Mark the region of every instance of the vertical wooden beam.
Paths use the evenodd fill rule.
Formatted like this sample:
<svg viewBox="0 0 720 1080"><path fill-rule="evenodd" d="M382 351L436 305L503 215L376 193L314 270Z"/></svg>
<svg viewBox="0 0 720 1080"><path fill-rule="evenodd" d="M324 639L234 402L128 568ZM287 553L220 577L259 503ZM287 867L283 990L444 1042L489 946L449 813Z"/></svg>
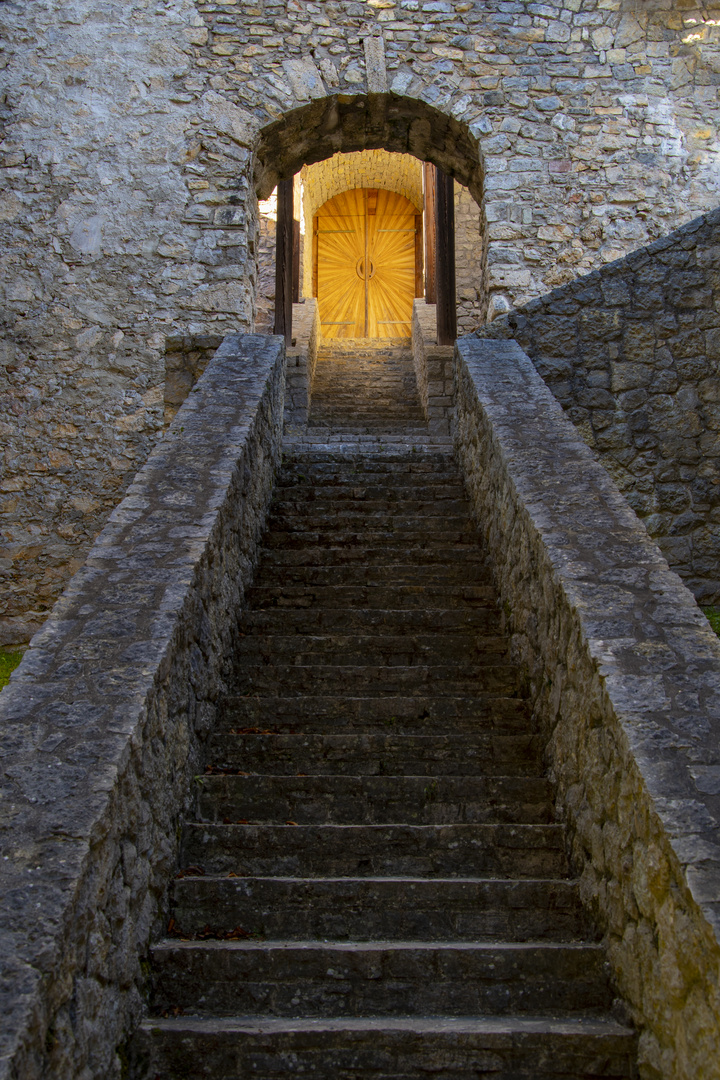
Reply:
<svg viewBox="0 0 720 1080"><path fill-rule="evenodd" d="M418 213L415 218L415 297L422 297L424 293L423 268L423 216Z"/></svg>
<svg viewBox="0 0 720 1080"><path fill-rule="evenodd" d="M284 336L286 344L290 345L292 338L292 280L293 258L293 178L278 182L277 195L276 251L275 304L274 333Z"/></svg>
<svg viewBox="0 0 720 1080"><path fill-rule="evenodd" d="M457 335L455 252L454 209L454 182L452 178L437 168L436 183L436 284L437 340L439 345L453 344Z"/></svg>
<svg viewBox="0 0 720 1080"><path fill-rule="evenodd" d="M294 218L293 223L292 271L292 303L299 303L300 285L300 221Z"/></svg>
<svg viewBox="0 0 720 1080"><path fill-rule="evenodd" d="M435 281L436 261L436 229L435 206L436 197L435 193L436 167L427 161L423 165L424 219L425 286L425 303L432 304L436 302L436 285Z"/></svg>

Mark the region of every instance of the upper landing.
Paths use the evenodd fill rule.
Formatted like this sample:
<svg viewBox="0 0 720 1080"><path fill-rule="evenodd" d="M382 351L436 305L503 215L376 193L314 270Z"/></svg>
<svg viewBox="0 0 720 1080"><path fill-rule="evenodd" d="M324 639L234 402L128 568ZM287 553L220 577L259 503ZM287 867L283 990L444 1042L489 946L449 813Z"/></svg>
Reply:
<svg viewBox="0 0 720 1080"><path fill-rule="evenodd" d="M449 435L431 434L419 396L412 349L406 340L347 339L323 343L319 347L312 385L310 413L307 426L293 427L292 434L286 434L283 445L287 448L333 448L342 453L360 453L436 449L451 452L452 441Z"/></svg>

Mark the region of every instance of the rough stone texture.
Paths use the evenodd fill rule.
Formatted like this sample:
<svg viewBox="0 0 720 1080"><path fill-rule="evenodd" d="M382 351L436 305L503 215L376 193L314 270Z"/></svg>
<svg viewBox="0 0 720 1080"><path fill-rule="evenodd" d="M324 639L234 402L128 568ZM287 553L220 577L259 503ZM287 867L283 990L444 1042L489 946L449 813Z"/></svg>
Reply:
<svg viewBox="0 0 720 1080"><path fill-rule="evenodd" d="M274 329L275 271L277 208L277 189L274 189L268 198L258 202L258 254L256 300L254 330L259 333L272 333Z"/></svg>
<svg viewBox="0 0 720 1080"><path fill-rule="evenodd" d="M2 959L0 1053L0 1077L118 1078L123 1068L116 1048L142 1008L140 961L152 931L162 925L165 885L176 859L178 816L187 805L202 743L212 725L245 590L252 572L279 456L283 402L283 347L279 338L236 336L227 338L119 506L0 697L2 772L0 776L0 955Z"/></svg>
<svg viewBox="0 0 720 1080"><path fill-rule="evenodd" d="M0 5L0 37L3 43L0 226L3 249L0 277L4 300L0 432L4 446L0 563L5 622L42 619L162 430L165 338L253 328L259 236L255 186L267 197L279 178L338 152L383 148L436 162L470 190L487 217L487 285L494 310L517 304L628 252L713 206L717 199L718 29L713 11L662 0L560 0L532 6L515 0L326 0L255 0L251 3L136 0L8 0ZM389 91L375 93L382 82L382 55Z"/></svg>
<svg viewBox="0 0 720 1080"><path fill-rule="evenodd" d="M458 407L456 441L470 496L496 568L498 586L515 654L528 667L531 699L573 839L572 850L586 900L605 933L617 985L641 1027L640 1058L642 1077L667 1080L716 1077L720 1058L720 924L718 823L720 819L720 645L689 593L668 565L601 466L595 461L517 343L464 339L457 344Z"/></svg>
<svg viewBox="0 0 720 1080"><path fill-rule="evenodd" d="M251 327L254 279L254 259L248 259L256 229L253 211L234 218L230 200L253 203L248 178L251 154L231 103L209 92L202 99L186 94L184 82L192 79L193 45L203 25L192 4L183 0L164 5L160 16L152 3L41 2L0 4L0 35L5 43L1 206L3 325L0 407L0 435L3 446L0 519L1 617L8 628L22 616L44 618L163 429L165 336L212 333ZM228 188L221 197L210 196L202 174L211 154L213 175Z"/></svg>
<svg viewBox="0 0 720 1080"><path fill-rule="evenodd" d="M522 693L523 671L509 662L497 599L449 439L423 443L409 349L377 342L374 364L346 342L324 344L310 421L302 440L287 439L236 657L234 690L220 704L192 817L184 823L179 868L170 886L170 932L149 951L149 1012L129 1052L132 1080L313 1076L316 1080L509 1079L635 1078L635 1033L610 1014L613 998L603 951L568 871L563 825L554 820L552 791L544 776L543 746ZM375 441L357 432L361 409L375 429ZM536 1038L531 1066L523 1044L531 1029ZM391 376L406 359L410 383ZM447 1026L462 1016L450 1047ZM381 1016L386 1026L372 1030L370 1018Z"/></svg>
<svg viewBox="0 0 720 1080"><path fill-rule="evenodd" d="M214 335L186 335L181 337L170 337L166 339L164 396L164 424L169 424L206 368L208 363L222 342L222 338Z"/></svg>
<svg viewBox="0 0 720 1080"><path fill-rule="evenodd" d="M467 189L456 181L454 187L456 265L456 296L457 328L460 335L471 332L486 319L488 306L487 249L487 232L482 208Z"/></svg>
<svg viewBox="0 0 720 1080"><path fill-rule="evenodd" d="M294 304L292 314L292 345L287 350L285 398L285 427L290 429L294 426L307 424L311 403L313 381L315 372L320 334L319 314L316 300L308 298L301 304Z"/></svg>
<svg viewBox="0 0 720 1080"><path fill-rule="evenodd" d="M241 7L211 3L200 6L212 38L220 39L213 66L219 91L282 117L298 104L311 101L309 116L321 105L317 86L292 85L283 76L276 56L313 56L314 79L320 78L328 95L352 96L377 89L367 81L365 40L382 33L389 90L396 95L423 101L461 121L478 138L487 173L485 193L490 241L490 288L520 302L628 252L714 204L717 155L713 142L717 114L717 30L713 14L689 5L681 10L669 0L563 0L536 6L495 0L480 4L450 0L383 0L382 4L339 2L256 5L250 26ZM295 137L304 164L347 148L336 118L318 134L325 150L317 154L311 123ZM466 184L447 144L440 150L457 179ZM379 109L373 133L386 150ZM285 174L291 159L284 155L273 166Z"/></svg>
<svg viewBox="0 0 720 1080"><path fill-rule="evenodd" d="M715 211L690 223L659 241L498 319L479 333L493 338L515 338L525 350L590 447L596 452L673 567L699 599L707 603L720 601L720 396L718 389L720 350L720 212Z"/></svg>
<svg viewBox="0 0 720 1080"><path fill-rule="evenodd" d="M454 425L455 393L454 346L437 346L436 306L427 304L422 300L416 298L413 309L412 338L413 357L420 400L431 432L435 434L451 435Z"/></svg>

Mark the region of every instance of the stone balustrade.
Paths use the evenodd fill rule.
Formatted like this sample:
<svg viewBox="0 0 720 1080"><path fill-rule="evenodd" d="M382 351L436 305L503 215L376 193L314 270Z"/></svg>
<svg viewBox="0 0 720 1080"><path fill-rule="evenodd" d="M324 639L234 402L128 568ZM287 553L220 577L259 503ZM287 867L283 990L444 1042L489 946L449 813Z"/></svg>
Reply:
<svg viewBox="0 0 720 1080"><path fill-rule="evenodd" d="M558 791L558 808L569 824L575 868L581 876L582 894L605 933L616 985L639 1027L641 1076L673 1080L717 1077L720 1058L720 841L720 644L690 594L665 560L605 470L596 461L518 343L464 338L457 342L457 448L476 515L494 563L513 654L528 670L530 698Z"/></svg>
<svg viewBox="0 0 720 1080"><path fill-rule="evenodd" d="M203 740L212 726L245 589L252 575L280 451L283 414L284 349L278 337L232 335L225 340L117 508L0 697L0 837L0 953L4 973L0 985L0 1078L121 1077L123 1039L142 1014L142 961L150 938L168 917L164 907L167 882L176 864L177 823L190 798Z"/></svg>

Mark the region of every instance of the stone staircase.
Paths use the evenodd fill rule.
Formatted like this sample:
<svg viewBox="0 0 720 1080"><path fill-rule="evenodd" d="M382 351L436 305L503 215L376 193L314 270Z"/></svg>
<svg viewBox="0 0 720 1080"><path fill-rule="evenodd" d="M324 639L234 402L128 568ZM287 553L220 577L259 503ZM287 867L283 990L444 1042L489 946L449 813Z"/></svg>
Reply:
<svg viewBox="0 0 720 1080"><path fill-rule="evenodd" d="M449 446L419 430L402 430L394 395L379 403L370 433L357 420L374 385L363 386L361 357L344 413L330 353L326 384L317 380L314 401L315 424L288 444L237 661L235 686L208 746L207 769L198 787L196 817L183 826L181 869L172 885L170 932L152 949L151 1012L133 1046L134 1075L152 1078L276 1078L290 1076L384 1080L430 1076L445 1080L634 1077L635 1035L612 1015L613 1001L602 948L586 918L568 870L563 825L554 820L552 795L523 695L523 675L509 661L491 578ZM389 355L398 371L408 359L395 349Z"/></svg>

